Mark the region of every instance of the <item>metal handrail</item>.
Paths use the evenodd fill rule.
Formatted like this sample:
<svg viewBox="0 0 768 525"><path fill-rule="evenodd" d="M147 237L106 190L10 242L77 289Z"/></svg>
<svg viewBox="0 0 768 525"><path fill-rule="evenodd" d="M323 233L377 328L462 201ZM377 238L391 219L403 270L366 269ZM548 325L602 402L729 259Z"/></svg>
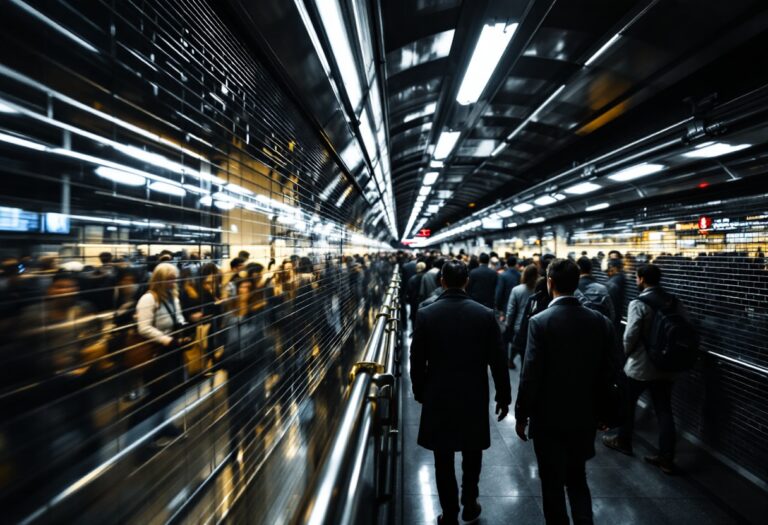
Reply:
<svg viewBox="0 0 768 525"><path fill-rule="evenodd" d="M376 412L375 396L370 393L379 389L377 385L391 384L393 376L391 367L394 363L393 357L389 355L394 349L391 333L387 333L387 326L396 318L399 307L399 288L400 284L399 267L395 267L394 274L385 296L381 310L377 316L375 326L364 351L362 361L353 366L348 394L343 406L339 424L332 438L328 454L307 493L305 506L295 522L308 525L322 525L352 522L356 511L356 492L363 475L367 444L374 431Z"/></svg>

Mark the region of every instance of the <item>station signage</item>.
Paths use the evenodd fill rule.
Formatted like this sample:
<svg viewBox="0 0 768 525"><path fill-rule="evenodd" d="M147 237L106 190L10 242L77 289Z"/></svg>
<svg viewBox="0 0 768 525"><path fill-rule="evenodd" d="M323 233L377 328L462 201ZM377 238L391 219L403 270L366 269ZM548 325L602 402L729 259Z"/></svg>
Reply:
<svg viewBox="0 0 768 525"><path fill-rule="evenodd" d="M425 238L427 238L431 236L431 230L429 229L421 229L416 235L416 237Z"/></svg>
<svg viewBox="0 0 768 525"><path fill-rule="evenodd" d="M698 221L698 226L699 230L705 231L710 229L712 226L713 221L711 217L707 216L701 216Z"/></svg>

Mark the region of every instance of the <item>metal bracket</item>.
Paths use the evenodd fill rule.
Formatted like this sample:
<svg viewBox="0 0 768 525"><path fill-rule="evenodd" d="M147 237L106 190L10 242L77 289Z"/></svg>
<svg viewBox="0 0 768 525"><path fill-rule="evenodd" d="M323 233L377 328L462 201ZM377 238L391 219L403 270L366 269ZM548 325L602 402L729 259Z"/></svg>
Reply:
<svg viewBox="0 0 768 525"><path fill-rule="evenodd" d="M377 387L382 388L386 386L390 386L390 387L394 386L395 382L395 378L393 374L387 373L378 373L373 376L373 380Z"/></svg>
<svg viewBox="0 0 768 525"><path fill-rule="evenodd" d="M384 371L383 365L375 362L362 361L356 363L353 365L349 375L350 382L353 382L357 374L361 371L366 372L373 376L375 381L376 376L380 374Z"/></svg>

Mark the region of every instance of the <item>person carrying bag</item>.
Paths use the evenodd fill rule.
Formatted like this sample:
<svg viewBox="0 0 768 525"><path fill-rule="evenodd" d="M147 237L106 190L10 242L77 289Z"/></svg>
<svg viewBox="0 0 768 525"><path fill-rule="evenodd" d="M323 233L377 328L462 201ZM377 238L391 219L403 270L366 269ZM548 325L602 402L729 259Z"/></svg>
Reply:
<svg viewBox="0 0 768 525"><path fill-rule="evenodd" d="M156 266L149 283L149 289L139 300L136 308L137 324L137 331L144 339L152 344L152 358L147 365L148 369L144 376L148 381L149 395L147 401L147 409L152 412L161 412L163 421L159 439L176 437L181 433L173 424L166 424L171 415L171 404L179 395L179 391L184 381L184 371L182 355L183 348L192 341L182 333L185 323L182 313L177 290L178 271L172 264L163 263Z"/></svg>

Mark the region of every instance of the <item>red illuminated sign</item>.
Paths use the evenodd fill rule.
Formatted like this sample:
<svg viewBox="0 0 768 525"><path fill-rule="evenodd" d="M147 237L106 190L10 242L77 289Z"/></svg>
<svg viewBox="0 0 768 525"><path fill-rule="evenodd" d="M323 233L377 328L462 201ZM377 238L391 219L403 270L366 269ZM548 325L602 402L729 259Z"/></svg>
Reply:
<svg viewBox="0 0 768 525"><path fill-rule="evenodd" d="M430 237L431 233L431 230L429 229L421 229L416 235L416 237L422 237L426 238Z"/></svg>
<svg viewBox="0 0 768 525"><path fill-rule="evenodd" d="M701 216L698 221L698 226L700 230L707 230L711 228L712 224L712 218L707 216Z"/></svg>

